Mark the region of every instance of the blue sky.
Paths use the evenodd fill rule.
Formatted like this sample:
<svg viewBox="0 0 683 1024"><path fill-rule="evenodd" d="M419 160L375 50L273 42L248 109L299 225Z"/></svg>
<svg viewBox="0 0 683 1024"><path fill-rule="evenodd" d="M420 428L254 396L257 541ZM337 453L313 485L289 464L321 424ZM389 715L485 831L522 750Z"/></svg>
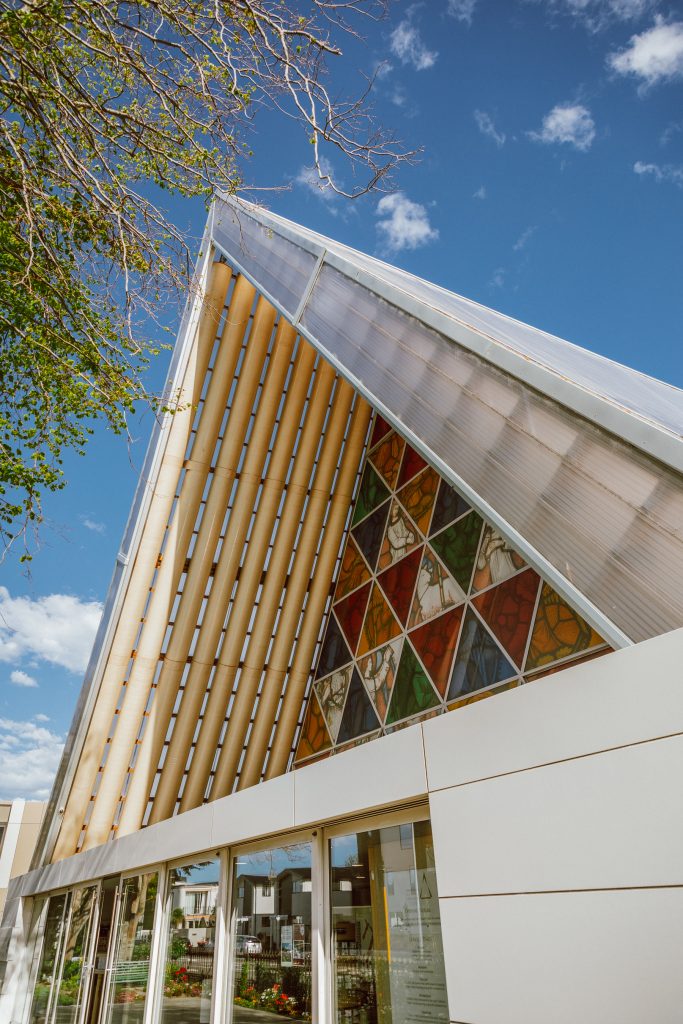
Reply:
<svg viewBox="0 0 683 1024"><path fill-rule="evenodd" d="M266 113L256 119L251 143L255 156L245 168L245 181L261 188L286 185L288 190L256 193L275 211L497 309L683 387L683 7L655 0L433 0L420 4L394 3L385 21L364 24L365 42L349 41L333 72L333 81L351 90L358 71L369 75L380 66L375 89L376 114L411 147L424 147L420 161L399 171L393 196L368 196L351 204L314 185L310 171L310 147L288 120ZM15 561L3 564L0 584L0 797L45 796L68 728L151 428L150 414L133 421L134 446L98 431L86 457L67 460L68 489L46 502L47 519L29 578ZM200 204L187 203L172 212L190 236L200 237L205 215ZM343 184L350 183L350 172L331 155L331 166ZM166 366L164 356L152 370L151 385L160 386Z"/></svg>

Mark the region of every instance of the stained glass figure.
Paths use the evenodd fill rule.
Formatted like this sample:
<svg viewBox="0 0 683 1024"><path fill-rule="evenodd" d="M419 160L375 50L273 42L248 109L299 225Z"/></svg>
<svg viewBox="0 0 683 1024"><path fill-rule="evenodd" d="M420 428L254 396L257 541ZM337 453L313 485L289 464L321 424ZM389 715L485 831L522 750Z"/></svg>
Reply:
<svg viewBox="0 0 683 1024"><path fill-rule="evenodd" d="M323 643L321 649L316 672L316 678L321 678L352 660L352 653L347 644L343 634L332 613L329 618Z"/></svg>
<svg viewBox="0 0 683 1024"><path fill-rule="evenodd" d="M430 533L435 534L468 511L470 507L457 491L448 485L445 481L441 480L437 497L435 503L430 528Z"/></svg>
<svg viewBox="0 0 683 1024"><path fill-rule="evenodd" d="M422 537L416 526L401 506L395 499L391 504L386 530L382 543L378 562L377 571L384 569L400 560L406 554L422 542Z"/></svg>
<svg viewBox="0 0 683 1024"><path fill-rule="evenodd" d="M417 549L378 576L378 582L403 626L405 625L411 605L416 581L422 558L422 549Z"/></svg>
<svg viewBox="0 0 683 1024"><path fill-rule="evenodd" d="M390 507L389 502L385 502L357 526L352 531L352 535L359 549L368 563L371 571L375 570Z"/></svg>
<svg viewBox="0 0 683 1024"><path fill-rule="evenodd" d="M527 671L588 650L604 643L603 638L544 581L542 587L529 650L525 667Z"/></svg>
<svg viewBox="0 0 683 1024"><path fill-rule="evenodd" d="M509 679L517 674L516 668L505 655L493 637L472 610L468 609L464 622L448 692L449 701L472 692Z"/></svg>
<svg viewBox="0 0 683 1024"><path fill-rule="evenodd" d="M358 649L358 658L375 648L385 644L402 632L401 627L392 612L390 607L378 586L374 584L372 591Z"/></svg>
<svg viewBox="0 0 683 1024"><path fill-rule="evenodd" d="M426 461L413 448L406 444L402 463L398 479L397 486L401 487L424 469L427 465Z"/></svg>
<svg viewBox="0 0 683 1024"><path fill-rule="evenodd" d="M427 622L410 633L410 640L428 673L443 699L445 695L449 680L452 661L458 638L459 629L465 606L461 605L441 616Z"/></svg>
<svg viewBox="0 0 683 1024"><path fill-rule="evenodd" d="M359 665L364 684L373 703L380 721L384 722L391 693L395 680L404 638L400 637L385 646L378 649L360 661Z"/></svg>
<svg viewBox="0 0 683 1024"><path fill-rule="evenodd" d="M352 519L352 525L356 525L385 500L389 495L389 491L379 475L370 463L366 463Z"/></svg>
<svg viewBox="0 0 683 1024"><path fill-rule="evenodd" d="M448 574L428 545L423 550L413 601L408 621L408 627L411 628L439 615L450 607L463 601L466 596L458 585Z"/></svg>
<svg viewBox="0 0 683 1024"><path fill-rule="evenodd" d="M371 449L389 432L391 428L389 424L385 421L381 415L376 414L370 444Z"/></svg>
<svg viewBox="0 0 683 1024"><path fill-rule="evenodd" d="M517 666L521 667L523 661L540 581L538 574L533 569L527 569L521 573L473 598L472 602L503 647Z"/></svg>
<svg viewBox="0 0 683 1024"><path fill-rule="evenodd" d="M363 622L371 585L368 583L363 586L341 601L334 605L334 613L338 620L351 651L355 652Z"/></svg>
<svg viewBox="0 0 683 1024"><path fill-rule="evenodd" d="M474 510L467 515L458 520L440 533L432 537L430 543L432 547L444 563L464 593L468 593L482 528L482 519Z"/></svg>
<svg viewBox="0 0 683 1024"><path fill-rule="evenodd" d="M389 487L393 490L397 481L405 442L394 431L387 435L373 452L371 456L373 464Z"/></svg>
<svg viewBox="0 0 683 1024"><path fill-rule="evenodd" d="M355 671L353 664L315 683L314 688L332 740L336 742L348 691L352 676Z"/></svg>
<svg viewBox="0 0 683 1024"><path fill-rule="evenodd" d="M335 592L335 600L340 600L370 578L370 572L352 537L349 536L342 560Z"/></svg>
<svg viewBox="0 0 683 1024"><path fill-rule="evenodd" d="M338 735L338 742L343 743L376 729L379 724L374 708L357 670L354 670Z"/></svg>
<svg viewBox="0 0 683 1024"><path fill-rule="evenodd" d="M393 689L386 721L389 725L425 711L439 703L439 699L427 675L421 666L408 640L405 640L396 679Z"/></svg>
<svg viewBox="0 0 683 1024"><path fill-rule="evenodd" d="M331 747L331 741L319 703L315 693L311 692L308 706L296 752L295 761L300 761L319 753Z"/></svg>
<svg viewBox="0 0 683 1024"><path fill-rule="evenodd" d="M504 581L526 565L525 561L514 549L498 532L491 524L485 524L477 557L472 587L473 591L479 591L487 587Z"/></svg>
<svg viewBox="0 0 683 1024"><path fill-rule="evenodd" d="M399 499L411 518L416 524L423 534L427 534L433 506L440 479L437 473L429 467L411 482L404 486L398 493Z"/></svg>

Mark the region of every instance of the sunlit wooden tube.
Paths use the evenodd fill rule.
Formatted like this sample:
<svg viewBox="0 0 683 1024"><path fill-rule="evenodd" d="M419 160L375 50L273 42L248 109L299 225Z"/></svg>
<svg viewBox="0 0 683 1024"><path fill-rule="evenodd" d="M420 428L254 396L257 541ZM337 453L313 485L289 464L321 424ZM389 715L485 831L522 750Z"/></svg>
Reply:
<svg viewBox="0 0 683 1024"><path fill-rule="evenodd" d="M161 563L155 578L140 637L97 793L83 843L84 850L104 842L109 835L150 695L151 685L157 668L161 647L185 561L231 385L241 350L255 294L253 286L241 276L236 282L191 452L191 459L185 462L185 472L174 514L169 527ZM267 316L263 329L272 331L273 318Z"/></svg>
<svg viewBox="0 0 683 1024"><path fill-rule="evenodd" d="M239 568L243 548L261 481L272 428L266 409L271 405L271 413L277 411L280 397L269 392L262 396L262 404L257 414L240 476L240 481L228 522L192 661L150 813L150 824L168 817L174 812L182 777L185 771L208 682L214 662L230 599ZM301 341L286 395L283 412L263 485L263 495L273 495L275 512L279 503L311 380L315 361L315 352L308 343Z"/></svg>
<svg viewBox="0 0 683 1024"><path fill-rule="evenodd" d="M75 852L120 695L122 681L125 677L144 611L173 503L190 433L195 407L200 398L231 277L229 267L215 262L211 268L195 336L179 390L169 398L169 406L177 411L168 414L168 435L160 461L147 514L109 652L68 799L52 858L57 861Z"/></svg>
<svg viewBox="0 0 683 1024"><path fill-rule="evenodd" d="M264 775L266 780L286 772L289 757L312 665L312 660L321 624L322 609L328 592L346 521L371 414L369 404L358 398L345 448L337 484L311 586L308 601L278 718L270 754ZM258 727L265 730L269 721L263 706L264 724Z"/></svg>
<svg viewBox="0 0 683 1024"><path fill-rule="evenodd" d="M299 525L299 518L291 514L285 504L280 530L268 568L260 601L252 629L226 731L211 787L210 798L216 799L233 791L245 739L255 704L276 617L292 556L292 550ZM300 533L296 544L289 585L296 586L308 580L318 543L343 442L354 393L352 387L344 381L339 381L336 390ZM283 633L283 622L278 620L278 637ZM253 732L249 739L249 750L254 742Z"/></svg>
<svg viewBox="0 0 683 1024"><path fill-rule="evenodd" d="M141 743L137 752L134 769L117 828L117 835L129 834L140 827L165 740L202 604L230 494L236 474L255 399L268 351L276 314L274 308L264 299L260 299L255 313L248 343L231 406L225 434L218 453L210 489L186 577ZM264 389L281 390L290 364L295 332L285 321L281 321L276 337ZM275 415L270 402L266 415L271 415L271 430Z"/></svg>
<svg viewBox="0 0 683 1024"><path fill-rule="evenodd" d="M263 490L227 628L204 714L194 756L190 765L180 804L181 812L202 803L233 688L247 631L254 612L254 605L280 500L279 493L268 494ZM271 556L275 556L275 550L285 539L291 556L293 534L288 527L293 516L297 528L311 477L335 378L334 370L326 362L319 366L295 457L293 469L287 485L284 505Z"/></svg>

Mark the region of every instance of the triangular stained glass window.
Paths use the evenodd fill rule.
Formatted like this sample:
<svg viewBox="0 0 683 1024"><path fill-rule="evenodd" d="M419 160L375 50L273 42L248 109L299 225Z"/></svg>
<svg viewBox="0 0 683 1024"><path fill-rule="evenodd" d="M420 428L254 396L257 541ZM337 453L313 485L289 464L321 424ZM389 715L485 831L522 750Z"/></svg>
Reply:
<svg viewBox="0 0 683 1024"><path fill-rule="evenodd" d="M418 660L407 639L404 644L396 679L392 693L386 723L389 725L427 710L439 704L438 697L427 675Z"/></svg>
<svg viewBox="0 0 683 1024"><path fill-rule="evenodd" d="M425 468L427 464L423 457L416 452L412 447L406 444L402 463L399 475L397 486L401 487Z"/></svg>
<svg viewBox="0 0 683 1024"><path fill-rule="evenodd" d="M401 628L379 587L375 584L372 591L358 649L358 657L388 642L401 633Z"/></svg>
<svg viewBox="0 0 683 1024"><path fill-rule="evenodd" d="M435 534L459 517L468 511L470 507L457 491L448 485L445 481L441 480L437 497L435 503L430 528L430 534Z"/></svg>
<svg viewBox="0 0 683 1024"><path fill-rule="evenodd" d="M491 524L485 524L477 557L472 584L472 591L479 591L487 587L504 581L525 566L525 561L499 533Z"/></svg>
<svg viewBox="0 0 683 1024"><path fill-rule="evenodd" d="M408 620L409 629L440 615L449 608L464 601L465 595L454 579L450 576L432 550L427 544L422 550L422 557L417 579L413 601Z"/></svg>
<svg viewBox="0 0 683 1024"><path fill-rule="evenodd" d="M360 660L359 665L361 676L380 720L384 722L392 690L396 677L403 642L404 638L400 637Z"/></svg>
<svg viewBox="0 0 683 1024"><path fill-rule="evenodd" d="M478 513L473 511L430 539L430 544L466 595L468 593L482 528L482 520Z"/></svg>
<svg viewBox="0 0 683 1024"><path fill-rule="evenodd" d="M352 525L356 525L385 500L390 493L385 484L370 463L366 463L352 519Z"/></svg>
<svg viewBox="0 0 683 1024"><path fill-rule="evenodd" d="M371 571L375 570L389 510L389 501L378 508L362 522L352 530L352 535L358 547L369 566Z"/></svg>
<svg viewBox="0 0 683 1024"><path fill-rule="evenodd" d="M334 613L338 620L351 651L355 652L363 622L371 585L367 583L340 602L334 605Z"/></svg>
<svg viewBox="0 0 683 1024"><path fill-rule="evenodd" d="M370 578L370 572L352 537L349 537L343 556L335 591L335 601L344 597Z"/></svg>
<svg viewBox="0 0 683 1024"><path fill-rule="evenodd" d="M376 414L370 444L370 448L373 448L391 429L390 425L385 421L381 415Z"/></svg>
<svg viewBox="0 0 683 1024"><path fill-rule="evenodd" d="M309 701L294 761L300 761L330 748L332 744L316 694L312 691L309 697Z"/></svg>
<svg viewBox="0 0 683 1024"><path fill-rule="evenodd" d="M337 743L343 743L377 729L379 723L371 701L359 675L358 671L354 670L350 685L342 719L337 738Z"/></svg>
<svg viewBox="0 0 683 1024"><path fill-rule="evenodd" d="M437 618L431 620L410 633L410 640L441 696L444 697L448 685L453 657L458 639L459 629L464 610L464 604Z"/></svg>
<svg viewBox="0 0 683 1024"><path fill-rule="evenodd" d="M329 618L316 670L316 678L321 678L352 660L352 653L349 648L342 632L332 613Z"/></svg>
<svg viewBox="0 0 683 1024"><path fill-rule="evenodd" d="M341 721L352 675L355 671L354 666L350 665L345 668L336 672L322 680L318 680L314 685L315 690L333 742L337 742L337 735Z"/></svg>
<svg viewBox="0 0 683 1024"><path fill-rule="evenodd" d="M440 480L439 475L432 469L428 467L416 478L400 490L398 494L399 499L411 518L416 524L423 534L427 534L433 506Z"/></svg>
<svg viewBox="0 0 683 1024"><path fill-rule="evenodd" d="M542 587L525 668L528 671L583 652L604 643L603 638L544 581Z"/></svg>
<svg viewBox="0 0 683 1024"><path fill-rule="evenodd" d="M449 701L485 687L499 683L516 675L517 670L473 611L469 608L463 625L447 697Z"/></svg>
<svg viewBox="0 0 683 1024"><path fill-rule="evenodd" d="M393 490L396 485L405 442L393 431L378 446L370 456L373 464L389 487Z"/></svg>
<svg viewBox="0 0 683 1024"><path fill-rule="evenodd" d="M411 605L416 580L422 558L422 549L413 551L399 562L391 566L378 576L378 582L403 626L406 623Z"/></svg>
<svg viewBox="0 0 683 1024"><path fill-rule="evenodd" d="M398 501L394 500L391 504L385 532L381 546L377 568L378 572L397 562L424 540L418 529Z"/></svg>
<svg viewBox="0 0 683 1024"><path fill-rule="evenodd" d="M521 667L523 661L540 581L538 574L533 569L527 569L521 573L473 598L472 602L475 607L517 666Z"/></svg>

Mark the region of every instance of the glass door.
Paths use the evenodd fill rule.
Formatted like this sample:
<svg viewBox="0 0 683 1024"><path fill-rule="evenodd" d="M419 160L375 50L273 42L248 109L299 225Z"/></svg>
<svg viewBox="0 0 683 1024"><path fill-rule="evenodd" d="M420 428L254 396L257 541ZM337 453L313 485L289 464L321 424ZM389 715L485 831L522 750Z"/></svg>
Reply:
<svg viewBox="0 0 683 1024"><path fill-rule="evenodd" d="M51 1020L56 1002L56 983L59 976L63 946L66 918L68 911L70 893L63 893L49 898L44 926L43 938L29 1019L30 1024L46 1024Z"/></svg>
<svg viewBox="0 0 683 1024"><path fill-rule="evenodd" d="M79 1024L87 998L89 984L92 974L92 962L93 927L99 886L91 885L74 890L71 894L70 907L65 935L64 946L52 1020L56 1024Z"/></svg>
<svg viewBox="0 0 683 1024"><path fill-rule="evenodd" d="M109 980L105 984L104 1010L100 1016L102 1024L140 1024L143 1020L150 978L150 962L151 944L159 876L157 871L127 878L121 880L116 912L113 916L112 939L106 971ZM93 1014L87 1024L98 1024L98 1017Z"/></svg>

